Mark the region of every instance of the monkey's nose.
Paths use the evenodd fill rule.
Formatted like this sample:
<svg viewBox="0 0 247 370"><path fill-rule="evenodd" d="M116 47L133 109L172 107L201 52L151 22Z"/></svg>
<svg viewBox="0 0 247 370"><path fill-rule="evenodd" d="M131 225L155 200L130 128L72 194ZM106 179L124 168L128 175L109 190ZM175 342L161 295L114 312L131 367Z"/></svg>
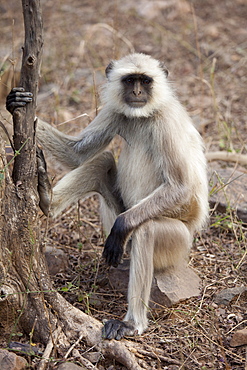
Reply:
<svg viewBox="0 0 247 370"><path fill-rule="evenodd" d="M134 89L133 92L134 95L137 96L141 95L142 94L141 90L137 89Z"/></svg>

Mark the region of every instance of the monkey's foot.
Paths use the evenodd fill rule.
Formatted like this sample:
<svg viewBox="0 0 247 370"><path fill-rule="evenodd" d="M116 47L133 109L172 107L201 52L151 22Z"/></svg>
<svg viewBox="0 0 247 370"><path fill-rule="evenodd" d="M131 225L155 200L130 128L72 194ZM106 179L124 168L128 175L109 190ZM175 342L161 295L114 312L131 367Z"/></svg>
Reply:
<svg viewBox="0 0 247 370"><path fill-rule="evenodd" d="M112 320L107 321L104 325L102 332L102 337L105 339L114 339L119 340L123 338L125 336L130 336L134 335L137 331L131 323L127 321L123 321L117 320L112 319Z"/></svg>

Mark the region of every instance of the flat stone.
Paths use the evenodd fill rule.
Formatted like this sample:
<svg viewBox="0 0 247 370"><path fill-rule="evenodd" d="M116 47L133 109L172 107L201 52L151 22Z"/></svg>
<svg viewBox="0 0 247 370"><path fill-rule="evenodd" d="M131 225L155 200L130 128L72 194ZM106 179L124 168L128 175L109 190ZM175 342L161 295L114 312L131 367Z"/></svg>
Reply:
<svg viewBox="0 0 247 370"><path fill-rule="evenodd" d="M239 330L238 330L234 333L230 343L230 346L235 347L241 346L243 345L247 345L247 327L243 328L245 329Z"/></svg>
<svg viewBox="0 0 247 370"><path fill-rule="evenodd" d="M193 270L187 266L180 266L179 269L170 269L161 273L156 273L154 277L154 284L152 285L151 296L151 301L163 306L171 307L179 302L192 297L199 296L200 292L200 285L201 281L197 274Z"/></svg>
<svg viewBox="0 0 247 370"><path fill-rule="evenodd" d="M0 369L3 370L22 370L26 369L27 363L27 362L24 358L6 350L0 349Z"/></svg>

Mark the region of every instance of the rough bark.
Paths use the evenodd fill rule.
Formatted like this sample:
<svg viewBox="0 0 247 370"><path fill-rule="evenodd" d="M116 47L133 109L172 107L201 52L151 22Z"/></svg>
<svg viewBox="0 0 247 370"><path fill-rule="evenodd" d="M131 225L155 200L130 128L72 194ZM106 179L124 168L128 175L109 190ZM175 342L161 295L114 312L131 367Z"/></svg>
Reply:
<svg viewBox="0 0 247 370"><path fill-rule="evenodd" d="M141 369L133 355L122 342L102 340L101 335L102 324L98 321L72 306L59 294L55 291L49 276L42 249L39 232L36 156L35 127L34 120L36 104L36 99L43 41L42 36L42 20L39 0L22 0L25 28L25 43L23 51L23 60L20 85L34 94L33 103L15 111L13 116L14 126L14 148L19 154L15 157L12 177L4 155L4 143L0 137L0 212L0 236L1 240L0 249L0 315L1 335L9 339L9 332L13 335L18 330L30 335L31 340L46 344L51 340L56 344L60 351L68 347L80 337L88 346L93 346L105 356L113 357L130 369Z"/></svg>
<svg viewBox="0 0 247 370"><path fill-rule="evenodd" d="M11 178L8 166L3 162L3 169L2 173L5 177L2 183L1 222L1 243L0 258L2 262L1 289L1 298L2 306L11 304L12 312L21 312L15 319L15 324L30 333L34 329L44 341L49 338L50 324L44 312L44 299L42 291L46 288L51 289L52 285L46 270L45 262L41 250L39 240L39 231L37 181L35 132L34 121L42 47L43 43L42 36L42 21L39 1L29 0L22 0L25 28L25 44L23 50L23 59L20 84L28 91L32 92L34 96L33 102L26 107L15 111L13 116L14 130L14 147L18 155L15 156L13 172Z"/></svg>
<svg viewBox="0 0 247 370"><path fill-rule="evenodd" d="M14 127L14 144L15 150L20 150L20 154L15 159L14 164L13 177L14 183L21 182L21 190L30 187L30 181L37 190L36 177L36 158L35 131L34 122L36 106L36 99L38 91L39 74L40 70L43 43L42 30L42 18L41 14L40 1L30 0L22 0L22 4L25 30L25 43L23 49L23 55L20 82L20 86L24 87L26 91L29 91L33 93L33 101L24 108L15 110L13 117ZM36 211L34 217L35 217L37 212Z"/></svg>

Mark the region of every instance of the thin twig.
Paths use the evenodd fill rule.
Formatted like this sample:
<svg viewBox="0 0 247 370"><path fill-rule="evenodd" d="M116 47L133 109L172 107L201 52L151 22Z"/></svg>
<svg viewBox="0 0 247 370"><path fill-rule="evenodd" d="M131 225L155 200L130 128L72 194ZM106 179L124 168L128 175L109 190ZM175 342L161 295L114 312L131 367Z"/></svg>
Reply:
<svg viewBox="0 0 247 370"><path fill-rule="evenodd" d="M85 334L84 332L82 333L81 333L78 339L69 349L66 353L64 357L65 359L68 358L69 355L75 347L76 346L77 346L82 339Z"/></svg>
<svg viewBox="0 0 247 370"><path fill-rule="evenodd" d="M45 350L43 354L42 359L39 364L37 368L37 370L45 370L48 364L51 353L53 349L55 343L57 343L58 339L59 336L63 328L59 327L51 334Z"/></svg>

